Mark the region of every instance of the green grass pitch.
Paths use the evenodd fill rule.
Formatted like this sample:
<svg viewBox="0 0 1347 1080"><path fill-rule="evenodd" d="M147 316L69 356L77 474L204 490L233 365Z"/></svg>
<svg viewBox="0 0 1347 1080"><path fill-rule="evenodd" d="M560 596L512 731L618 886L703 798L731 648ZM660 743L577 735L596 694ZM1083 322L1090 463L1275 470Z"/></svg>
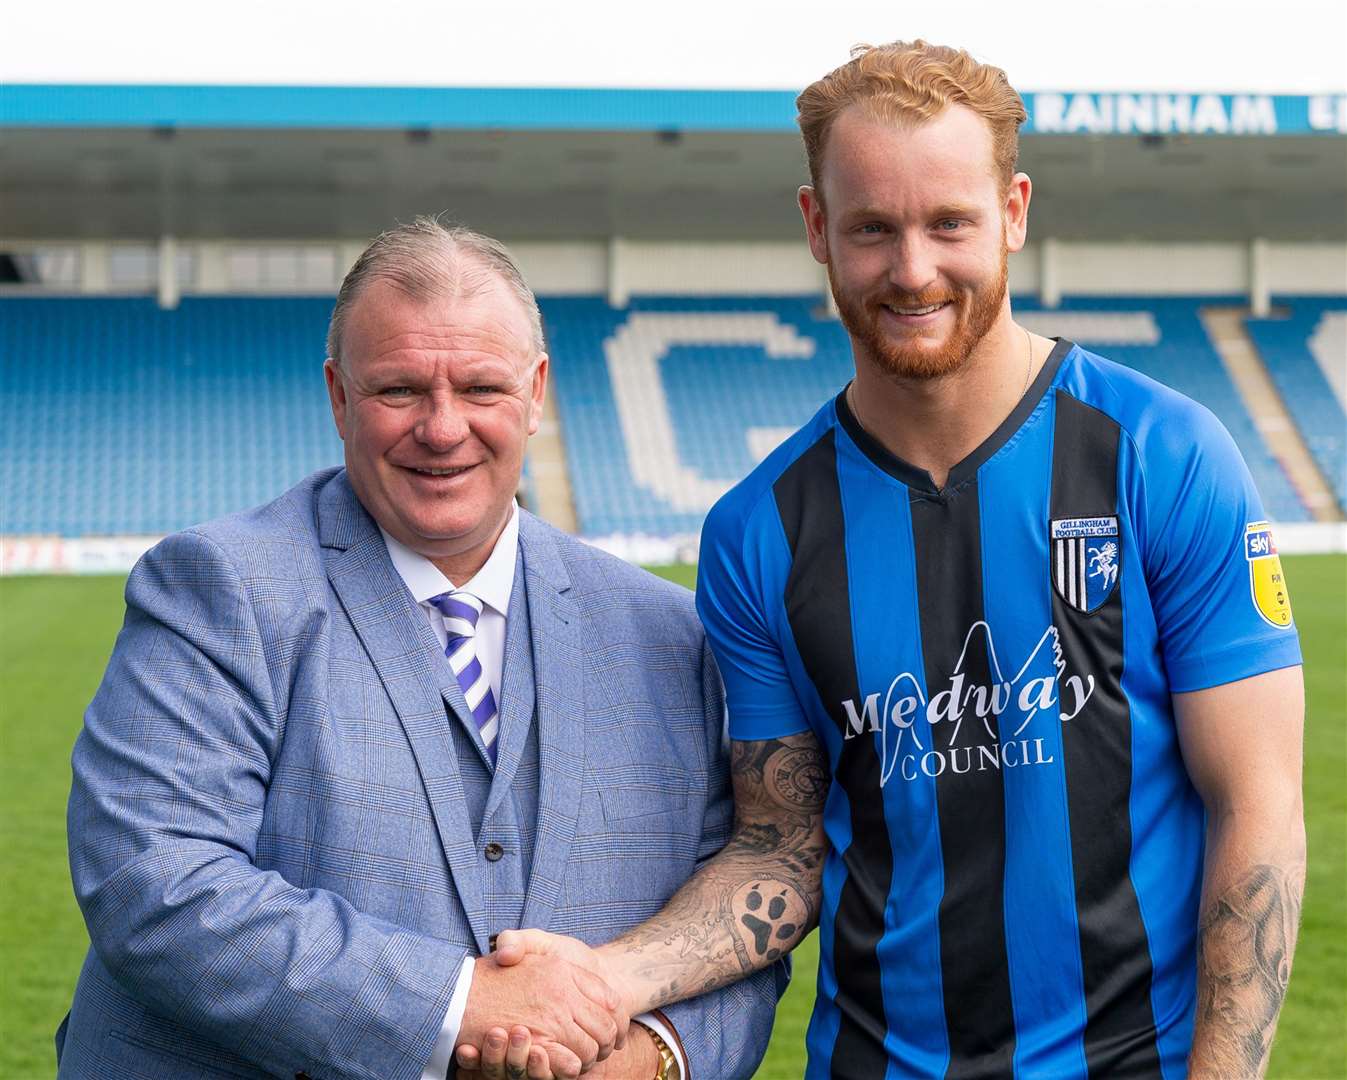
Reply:
<svg viewBox="0 0 1347 1080"><path fill-rule="evenodd" d="M0 1079L49 1078L54 1072L53 1033L67 1006L88 941L72 896L66 860L64 810L70 780L69 755L84 708L96 688L122 616L121 578L13 578L0 580L0 984ZM1306 657L1308 700L1305 788L1310 857L1303 925L1290 991L1272 1060L1272 1076L1320 1079L1347 1077L1347 887L1347 688L1347 557L1311 556L1285 559ZM799 1078L803 1065L803 1038L812 1002L818 943L813 935L796 951L796 976L779 1012L771 1047L759 1080ZM686 567L661 572L690 586L692 574Z"/></svg>

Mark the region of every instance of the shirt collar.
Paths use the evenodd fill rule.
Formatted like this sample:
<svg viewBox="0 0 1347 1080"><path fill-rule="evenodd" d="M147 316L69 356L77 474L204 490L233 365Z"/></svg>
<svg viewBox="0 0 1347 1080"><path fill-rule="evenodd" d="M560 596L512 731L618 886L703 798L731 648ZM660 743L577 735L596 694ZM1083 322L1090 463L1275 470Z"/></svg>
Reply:
<svg viewBox="0 0 1347 1080"><path fill-rule="evenodd" d="M448 580L430 560L408 548L381 528L381 532L393 566L419 605L442 593L461 589L471 593L504 617L508 614L518 552L519 512L517 503L512 502L510 516L487 561L471 579L459 587Z"/></svg>

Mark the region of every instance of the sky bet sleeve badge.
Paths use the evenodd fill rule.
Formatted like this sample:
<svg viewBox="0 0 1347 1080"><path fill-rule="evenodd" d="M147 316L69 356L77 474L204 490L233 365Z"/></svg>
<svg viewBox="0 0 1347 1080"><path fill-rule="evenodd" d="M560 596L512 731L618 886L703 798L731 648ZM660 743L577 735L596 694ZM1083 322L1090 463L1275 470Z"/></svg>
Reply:
<svg viewBox="0 0 1347 1080"><path fill-rule="evenodd" d="M1107 600L1117 583L1120 567L1120 535L1117 516L1102 516L1051 520L1052 574L1054 587L1061 598L1073 608L1088 613L1095 611Z"/></svg>
<svg viewBox="0 0 1347 1080"><path fill-rule="evenodd" d="M1292 615L1288 593L1277 548L1268 521L1247 524L1244 538L1244 552L1249 565L1251 593L1254 604L1261 617L1273 626L1284 628L1292 625Z"/></svg>

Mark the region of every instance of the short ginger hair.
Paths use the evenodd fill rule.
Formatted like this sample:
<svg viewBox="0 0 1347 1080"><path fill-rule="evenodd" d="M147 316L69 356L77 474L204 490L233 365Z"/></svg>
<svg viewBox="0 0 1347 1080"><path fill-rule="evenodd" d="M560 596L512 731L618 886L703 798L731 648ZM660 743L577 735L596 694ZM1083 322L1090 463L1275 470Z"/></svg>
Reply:
<svg viewBox="0 0 1347 1080"><path fill-rule="evenodd" d="M997 179L1005 191L1014 175L1018 152L1018 129L1028 116L1021 99L1000 68L978 62L965 50L930 44L920 39L910 42L898 41L879 46L859 45L853 48L850 60L810 85L797 98L798 122L803 138L812 185L817 190L821 179L823 155L831 125L844 109L856 103L875 119L897 123L919 123L933 119L951 104L962 104L987 121L993 140L993 163Z"/></svg>

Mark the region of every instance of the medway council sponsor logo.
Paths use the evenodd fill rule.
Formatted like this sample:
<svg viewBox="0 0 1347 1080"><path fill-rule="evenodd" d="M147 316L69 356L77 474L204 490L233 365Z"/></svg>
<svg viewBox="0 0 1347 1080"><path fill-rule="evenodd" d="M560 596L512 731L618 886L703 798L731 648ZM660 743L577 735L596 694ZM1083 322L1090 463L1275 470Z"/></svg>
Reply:
<svg viewBox="0 0 1347 1080"><path fill-rule="evenodd" d="M885 786L896 771L905 780L996 769L1055 764L1052 752L1029 728L1035 718L1045 714L1065 724L1077 717L1095 692L1094 675L1067 672L1056 626L1048 626L1014 675L1003 674L989 625L981 619L970 627L949 683L928 699L917 676L905 671L895 677L884 693L870 693L863 701L843 700L844 740L878 732L882 759L880 786ZM976 640L986 645L991 681L985 685L971 681L965 671L969 647ZM988 739L969 737L967 726L980 724ZM1050 660L1051 674L1040 674L1045 665L1038 661L1041 653ZM998 721L1003 715L1009 718L1004 728Z"/></svg>

